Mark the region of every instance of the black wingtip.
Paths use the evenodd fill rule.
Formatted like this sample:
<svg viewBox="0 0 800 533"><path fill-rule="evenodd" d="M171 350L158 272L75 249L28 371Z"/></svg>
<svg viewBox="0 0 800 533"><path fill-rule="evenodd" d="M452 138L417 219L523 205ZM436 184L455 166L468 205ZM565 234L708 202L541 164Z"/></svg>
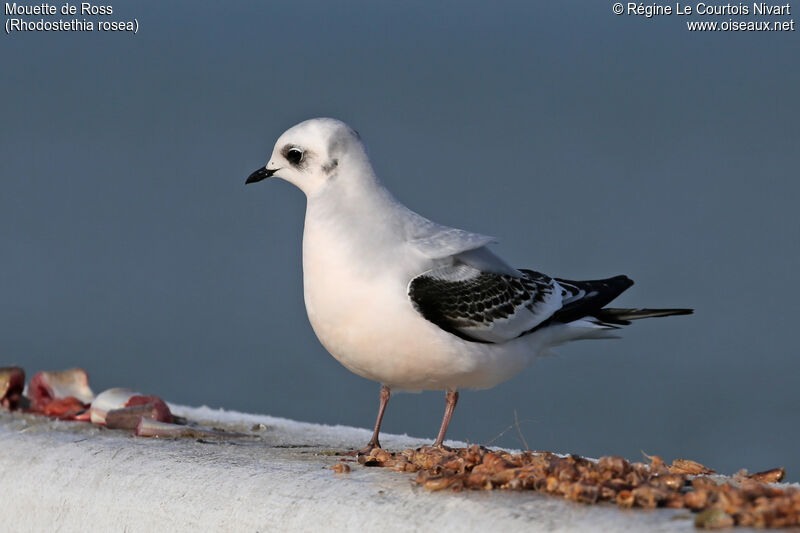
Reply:
<svg viewBox="0 0 800 533"><path fill-rule="evenodd" d="M629 324L631 320L636 320L646 318L687 315L693 314L695 309L683 308L653 309L643 308L628 309L620 308L604 308L591 315L602 321L614 324L621 324L625 325Z"/></svg>
<svg viewBox="0 0 800 533"><path fill-rule="evenodd" d="M668 316L689 315L694 313L694 309L686 308L669 308L665 309L642 309L642 311L649 311L655 313L659 313L658 317L659 316Z"/></svg>
<svg viewBox="0 0 800 533"><path fill-rule="evenodd" d="M619 275L611 279L618 281L621 285L625 285L625 290L630 287L634 285L634 281L632 279L625 275Z"/></svg>

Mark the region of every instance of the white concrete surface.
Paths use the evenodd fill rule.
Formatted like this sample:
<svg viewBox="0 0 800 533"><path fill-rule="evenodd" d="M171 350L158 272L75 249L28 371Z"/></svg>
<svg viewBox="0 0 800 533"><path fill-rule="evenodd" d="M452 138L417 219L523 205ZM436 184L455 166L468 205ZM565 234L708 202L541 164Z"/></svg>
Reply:
<svg viewBox="0 0 800 533"><path fill-rule="evenodd" d="M122 430L109 430L86 423L53 421L32 415L0 413L0 531L31 532L47 531L76 532L226 531L247 532L286 531L425 531L448 532L481 531L604 531L694 531L691 513L671 510L622 511L612 504L587 506L529 492L429 492L413 484L413 474L397 473L387 469L363 467L353 462L351 474L334 474L331 467L339 461L329 451L359 447L369 438L369 431L341 426L321 426L264 416L173 406L176 413L207 424L253 434L252 438L226 441L168 440L137 438ZM398 449L430 443L403 436L386 435L382 438L385 448ZM262 422L268 429L250 429Z"/></svg>

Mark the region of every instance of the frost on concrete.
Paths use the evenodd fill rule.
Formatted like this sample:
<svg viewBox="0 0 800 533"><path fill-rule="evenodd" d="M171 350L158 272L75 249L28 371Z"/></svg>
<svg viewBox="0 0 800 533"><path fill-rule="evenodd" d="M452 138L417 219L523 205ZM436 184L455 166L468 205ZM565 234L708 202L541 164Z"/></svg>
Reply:
<svg viewBox="0 0 800 533"><path fill-rule="evenodd" d="M493 492L431 493L415 485L408 474L362 467L355 463L350 474L334 474L331 467L340 461L331 451L360 447L370 437L370 431L351 427L318 425L267 416L170 405L174 412L210 427L216 426L253 436L227 440L180 439L174 440L137 438L122 430L111 430L85 423L54 421L40 416L0 413L0 480L3 496L0 501L3 523L18 531L315 531L325 530L392 531L485 531L489 530L562 531L694 531L691 513L663 509L622 512L612 505L584 506L532 493ZM385 448L398 449L429 444L428 440L388 434L382 437Z"/></svg>

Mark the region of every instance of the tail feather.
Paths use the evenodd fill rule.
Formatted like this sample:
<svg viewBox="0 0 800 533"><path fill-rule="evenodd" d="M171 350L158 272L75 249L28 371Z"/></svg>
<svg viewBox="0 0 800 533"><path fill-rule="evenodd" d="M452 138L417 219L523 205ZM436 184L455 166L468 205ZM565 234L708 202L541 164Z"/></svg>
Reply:
<svg viewBox="0 0 800 533"><path fill-rule="evenodd" d="M618 325L626 325L630 324L632 320L654 317L661 317L677 315L686 315L694 313L694 309L657 309L635 308L604 308L599 310L591 315L604 323Z"/></svg>

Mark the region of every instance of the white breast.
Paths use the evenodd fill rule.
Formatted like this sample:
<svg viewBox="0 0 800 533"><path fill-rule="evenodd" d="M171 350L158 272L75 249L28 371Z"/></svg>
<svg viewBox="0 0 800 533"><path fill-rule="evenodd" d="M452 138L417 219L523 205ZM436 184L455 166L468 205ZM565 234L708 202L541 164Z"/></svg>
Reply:
<svg viewBox="0 0 800 533"><path fill-rule="evenodd" d="M392 345L401 342L402 334L417 324L417 316L406 296L402 278L384 270L370 270L364 266L375 262L359 261L357 257L361 251L348 236L323 225L307 224L304 232L303 249L304 291L305 303L310 322L321 342L332 355L349 369L362 376L379 381L391 379L392 367L396 366L386 356L388 351L395 351Z"/></svg>
<svg viewBox="0 0 800 533"><path fill-rule="evenodd" d="M325 348L344 366L360 376L403 389L483 388L492 386L518 372L532 360L529 346L515 351L511 345L500 351L493 345L463 341L426 320L417 313L407 296L407 286L409 279L434 265L410 264L426 261L409 253L402 241L392 245L389 236L373 235L365 239L381 239L380 247L365 241L364 234L356 239L333 226L309 221L307 216L303 243L304 293L307 312L314 331ZM361 261L360 256L377 250L385 256L379 260ZM369 265L384 265L379 269L370 269Z"/></svg>

